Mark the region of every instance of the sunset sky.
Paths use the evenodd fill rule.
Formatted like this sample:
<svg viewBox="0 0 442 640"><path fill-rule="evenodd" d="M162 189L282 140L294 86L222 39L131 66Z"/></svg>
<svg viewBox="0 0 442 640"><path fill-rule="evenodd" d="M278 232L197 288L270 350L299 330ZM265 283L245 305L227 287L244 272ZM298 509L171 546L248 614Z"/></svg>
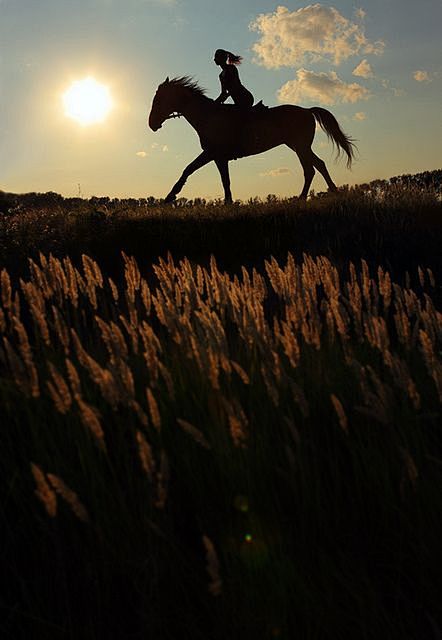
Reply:
<svg viewBox="0 0 442 640"><path fill-rule="evenodd" d="M441 0L372 0L360 3L347 0L319 3L224 0L216 3L211 0L0 0L0 189L13 192L54 191L66 195L126 197L165 196L183 168L200 152L197 135L184 119L170 120L155 134L145 124L157 85L168 76L192 75L214 99L219 93L219 69L213 62L214 49L223 48L244 56L239 70L242 81L258 99L271 106L288 102L304 106L324 106L336 116L343 129L358 141L359 156L351 172L342 163L334 164L332 148L323 133L317 132L313 148L326 162L335 182L351 184L442 167L442 52L441 41L442 5ZM282 196L298 194L303 184L302 169L296 156L286 147L230 163L233 196L241 199L273 193ZM84 125L66 115L62 97L73 82L92 77L108 90L113 105L104 121ZM223 191L213 162L190 178L181 195L188 197L221 197ZM316 176L312 185L317 191L326 189L321 177Z"/></svg>

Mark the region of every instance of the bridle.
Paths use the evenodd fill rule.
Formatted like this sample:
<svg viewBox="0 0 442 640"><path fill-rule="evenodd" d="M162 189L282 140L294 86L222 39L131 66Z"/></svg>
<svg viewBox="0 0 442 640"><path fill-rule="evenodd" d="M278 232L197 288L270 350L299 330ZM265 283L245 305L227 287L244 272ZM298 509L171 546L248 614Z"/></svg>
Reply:
<svg viewBox="0 0 442 640"><path fill-rule="evenodd" d="M171 114L165 118L165 120L169 119L178 118L182 117L183 114L179 113L173 113Z"/></svg>

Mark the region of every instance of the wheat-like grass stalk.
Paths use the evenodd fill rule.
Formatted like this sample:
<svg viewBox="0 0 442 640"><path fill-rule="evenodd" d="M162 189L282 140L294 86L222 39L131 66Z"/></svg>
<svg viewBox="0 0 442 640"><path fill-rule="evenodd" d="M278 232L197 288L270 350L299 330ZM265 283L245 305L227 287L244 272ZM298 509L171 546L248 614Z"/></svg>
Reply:
<svg viewBox="0 0 442 640"><path fill-rule="evenodd" d="M36 490L34 492L37 497L43 505L48 515L52 518L56 516L57 510L57 498L53 489L49 486L44 473L40 467L34 463L30 463L31 471L37 486Z"/></svg>
<svg viewBox="0 0 442 640"><path fill-rule="evenodd" d="M87 255L82 254L81 258L82 258L83 269L86 279L88 283L101 288L103 287L103 277L100 269L97 263Z"/></svg>
<svg viewBox="0 0 442 640"><path fill-rule="evenodd" d="M202 537L203 542L206 552L206 567L209 578L210 579L208 587L209 592L214 596L219 596L222 592L222 581L220 575L220 565L217 553L214 545L212 541L205 533Z"/></svg>
<svg viewBox="0 0 442 640"><path fill-rule="evenodd" d="M244 370L240 364L233 360L230 360L230 363L233 369L237 374L243 383L243 384L248 385L250 384L250 378Z"/></svg>
<svg viewBox="0 0 442 640"><path fill-rule="evenodd" d="M0 276L1 294L1 298L4 309L8 312L12 309L12 291L10 278L9 274L6 269L2 269Z"/></svg>
<svg viewBox="0 0 442 640"><path fill-rule="evenodd" d="M67 371L71 390L72 394L76 401L82 398L81 391L81 385L79 376L77 371L74 365L69 358L66 358L65 361Z"/></svg>
<svg viewBox="0 0 442 640"><path fill-rule="evenodd" d="M149 479L153 482L156 469L156 466L151 447L147 440L140 430L136 430L136 438L138 446L138 452L142 467Z"/></svg>
<svg viewBox="0 0 442 640"><path fill-rule="evenodd" d="M235 447L242 448L246 448L246 445L248 433L248 420L238 400L235 398L228 399L222 396L221 398L222 404L226 413L228 423L231 436Z"/></svg>
<svg viewBox="0 0 442 640"><path fill-rule="evenodd" d="M69 296L68 296L71 303L75 309L78 307L78 288L76 274L70 258L66 257L63 260L63 261L68 287Z"/></svg>
<svg viewBox="0 0 442 640"><path fill-rule="evenodd" d="M0 333L4 334L5 332L6 334L7 327L6 318L3 310L0 306Z"/></svg>
<svg viewBox="0 0 442 640"><path fill-rule="evenodd" d="M56 306L52 305L52 310L55 333L63 348L65 356L68 356L70 352L70 333L65 321L60 311Z"/></svg>
<svg viewBox="0 0 442 640"><path fill-rule="evenodd" d="M431 269L429 268L426 269L430 284L431 287L434 288L436 287L436 281L433 273Z"/></svg>
<svg viewBox="0 0 442 640"><path fill-rule="evenodd" d="M34 323L38 330L46 346L50 346L50 336L46 316L45 300L40 291L33 282L25 282L20 278L20 285L31 312Z"/></svg>
<svg viewBox="0 0 442 640"><path fill-rule="evenodd" d="M40 393L38 373L35 365L29 340L26 330L22 322L14 315L12 319L13 326L17 335L18 341L18 349L25 366L26 372L27 372L28 382L27 388L30 395L35 398L39 397Z"/></svg>
<svg viewBox="0 0 442 640"><path fill-rule="evenodd" d="M54 365L50 362L47 362L48 366L52 380L52 381L47 380L47 385L49 393L54 403L56 410L60 413L64 415L68 413L72 404L72 397L67 384L65 380Z"/></svg>
<svg viewBox="0 0 442 640"><path fill-rule="evenodd" d="M90 432L93 436L98 446L102 451L106 452L106 446L104 438L104 433L99 419L100 415L98 410L79 397L76 400L79 410L80 417L83 424Z"/></svg>
<svg viewBox="0 0 442 640"><path fill-rule="evenodd" d="M113 280L109 277L108 280L109 286L111 290L112 296L115 303L117 303L119 299L119 294L118 289Z"/></svg>
<svg viewBox="0 0 442 640"><path fill-rule="evenodd" d="M177 418L177 422L179 426L183 429L183 431L190 435L199 445L206 449L211 449L211 447L203 433L193 425L189 422L180 418Z"/></svg>
<svg viewBox="0 0 442 640"><path fill-rule="evenodd" d="M159 431L161 430L161 417L156 399L151 389L148 386L146 389L146 394L149 411L152 422L155 428Z"/></svg>
<svg viewBox="0 0 442 640"><path fill-rule="evenodd" d="M4 337L3 340L6 358L15 384L18 388L22 388L25 393L27 393L28 383L24 364L12 346L8 338Z"/></svg>
<svg viewBox="0 0 442 640"><path fill-rule="evenodd" d="M78 359L81 365L88 371L90 376L93 381L99 388L106 401L115 409L117 405L121 400L119 389L111 372L107 369L100 366L97 361L90 356L83 347L79 338L75 330L71 328L71 333L73 342Z"/></svg>
<svg viewBox="0 0 442 640"><path fill-rule="evenodd" d="M169 470L168 458L164 450L162 449L160 459L160 468L156 475L157 486L156 487L156 497L154 505L157 509L164 509L167 498L168 492Z"/></svg>
<svg viewBox="0 0 442 640"><path fill-rule="evenodd" d="M86 509L75 492L67 486L61 478L55 474L47 473L47 478L55 491L69 506L78 519L86 523L90 522L90 518Z"/></svg>
<svg viewBox="0 0 442 640"><path fill-rule="evenodd" d="M344 409L340 400L335 394L331 394L330 399L335 411L338 418L339 424L341 428L344 432L348 433L348 419Z"/></svg>

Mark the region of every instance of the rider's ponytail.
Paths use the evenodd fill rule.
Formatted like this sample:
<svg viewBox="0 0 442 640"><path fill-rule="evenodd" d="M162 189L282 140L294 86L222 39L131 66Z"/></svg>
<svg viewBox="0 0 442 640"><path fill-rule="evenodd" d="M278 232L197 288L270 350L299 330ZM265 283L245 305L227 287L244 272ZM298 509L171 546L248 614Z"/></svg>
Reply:
<svg viewBox="0 0 442 640"><path fill-rule="evenodd" d="M228 62L229 64L240 65L241 63L243 58L241 56L233 54L234 53L228 52L227 53Z"/></svg>

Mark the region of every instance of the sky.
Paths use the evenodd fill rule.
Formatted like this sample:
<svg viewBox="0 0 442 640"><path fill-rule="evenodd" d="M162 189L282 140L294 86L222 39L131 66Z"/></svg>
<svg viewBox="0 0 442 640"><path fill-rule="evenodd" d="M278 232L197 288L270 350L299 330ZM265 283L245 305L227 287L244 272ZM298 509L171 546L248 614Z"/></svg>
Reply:
<svg viewBox="0 0 442 640"><path fill-rule="evenodd" d="M66 196L165 197L185 166L201 152L197 134L184 119L169 120L155 133L148 128L147 119L157 86L167 77L190 75L214 98L220 94L219 69L212 60L215 49L222 48L244 57L239 70L242 83L269 107L288 102L306 107L321 106L333 112L345 132L357 140L358 156L350 172L343 161L335 163L333 150L324 133L317 131L312 149L324 159L336 184L351 184L442 167L442 48L441 44L442 0L340 0L308 4L304 2L257 0L59 0L0 0L0 189L16 193L54 191ZM300 194L304 177L297 156L283 145L266 153L230 162L233 198L265 197L269 193L284 197ZM104 121L86 126L65 115L62 96L74 82L91 76L109 90L114 105ZM187 197L219 198L223 192L216 166L212 163L191 176L180 195ZM311 187L320 192L327 187L317 174Z"/></svg>

